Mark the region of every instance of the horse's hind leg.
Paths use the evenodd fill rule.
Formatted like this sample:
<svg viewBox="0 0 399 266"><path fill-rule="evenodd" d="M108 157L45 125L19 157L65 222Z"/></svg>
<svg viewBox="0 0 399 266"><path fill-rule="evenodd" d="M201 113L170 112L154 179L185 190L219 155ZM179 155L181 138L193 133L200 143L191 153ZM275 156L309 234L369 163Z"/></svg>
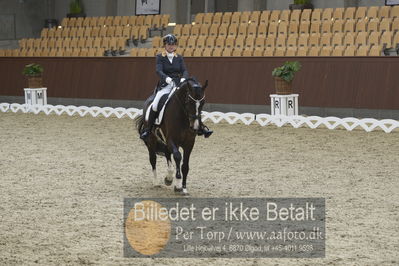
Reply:
<svg viewBox="0 0 399 266"><path fill-rule="evenodd" d="M153 185L156 186L160 185L160 183L158 179L157 181L156 164L156 155L155 151L154 151L150 148L148 148L149 154L149 159L152 167L153 177Z"/></svg>
<svg viewBox="0 0 399 266"><path fill-rule="evenodd" d="M186 186L188 173L189 171L189 160L190 156L193 146L194 142L193 144L188 146L184 148L183 162L182 167L183 180L182 181L182 190L183 194L188 194L188 191Z"/></svg>

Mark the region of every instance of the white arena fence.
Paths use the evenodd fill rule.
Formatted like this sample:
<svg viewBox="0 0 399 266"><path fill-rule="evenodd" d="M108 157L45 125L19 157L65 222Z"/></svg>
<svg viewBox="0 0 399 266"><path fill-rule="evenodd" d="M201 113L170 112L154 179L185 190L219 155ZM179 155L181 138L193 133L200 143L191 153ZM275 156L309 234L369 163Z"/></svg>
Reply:
<svg viewBox="0 0 399 266"><path fill-rule="evenodd" d="M203 122L209 120L216 124L224 121L230 124L241 123L248 125L256 123L262 126L273 125L278 127L287 126L291 126L295 128L306 126L313 129L321 127L325 127L331 129L343 128L349 131L358 128L369 132L380 129L387 133L389 133L399 127L399 121L390 119L377 120L370 118L361 119L353 118L322 117L314 116L290 116L262 114L243 113L241 114L233 112L224 113L220 112L208 112L202 111ZM83 116L90 115L94 117L101 115L107 117L115 116L118 118L128 117L134 119L142 114L142 110L135 108L127 108L95 107L78 106L48 105L36 105L0 103L0 112L15 112L32 113L37 114L43 111L46 115L53 114L61 115L66 114L70 116L77 115Z"/></svg>

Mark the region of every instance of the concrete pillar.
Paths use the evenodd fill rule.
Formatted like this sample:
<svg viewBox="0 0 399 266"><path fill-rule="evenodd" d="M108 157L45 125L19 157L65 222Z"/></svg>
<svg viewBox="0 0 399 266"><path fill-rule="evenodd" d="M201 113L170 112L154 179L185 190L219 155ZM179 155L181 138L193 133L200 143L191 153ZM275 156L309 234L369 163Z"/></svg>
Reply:
<svg viewBox="0 0 399 266"><path fill-rule="evenodd" d="M237 11L243 12L241 11L253 11L254 9L255 0L248 0L244 1L238 1L238 4Z"/></svg>
<svg viewBox="0 0 399 266"><path fill-rule="evenodd" d="M130 16L135 15L135 0L117 0L117 15L120 16Z"/></svg>

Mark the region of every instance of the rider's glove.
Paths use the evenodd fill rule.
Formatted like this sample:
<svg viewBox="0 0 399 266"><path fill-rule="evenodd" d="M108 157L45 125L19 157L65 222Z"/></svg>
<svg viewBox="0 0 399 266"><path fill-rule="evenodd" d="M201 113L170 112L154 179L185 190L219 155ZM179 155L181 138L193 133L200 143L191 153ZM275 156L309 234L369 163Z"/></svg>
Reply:
<svg viewBox="0 0 399 266"><path fill-rule="evenodd" d="M172 80L173 82L172 78L168 77L166 77L165 82L168 84L172 84Z"/></svg>
<svg viewBox="0 0 399 266"><path fill-rule="evenodd" d="M185 78L181 78L180 81L180 83L184 82L186 79Z"/></svg>

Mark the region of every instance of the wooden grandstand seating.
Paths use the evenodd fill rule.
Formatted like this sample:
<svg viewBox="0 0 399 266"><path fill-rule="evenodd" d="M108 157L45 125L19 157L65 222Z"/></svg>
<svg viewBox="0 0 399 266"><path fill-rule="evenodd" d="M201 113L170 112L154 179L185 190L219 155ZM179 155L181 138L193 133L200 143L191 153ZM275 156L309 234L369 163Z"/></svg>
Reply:
<svg viewBox="0 0 399 266"><path fill-rule="evenodd" d="M320 52L320 47L314 46L310 47L310 48L308 52L308 56L319 56Z"/></svg>
<svg viewBox="0 0 399 266"><path fill-rule="evenodd" d="M257 35L257 31L258 25L257 25L253 23L252 23L248 25L247 30L247 35L250 36L255 36Z"/></svg>
<svg viewBox="0 0 399 266"><path fill-rule="evenodd" d="M319 22L321 21L322 13L322 9L318 8L316 9L314 9L311 14L311 20L312 24L314 22Z"/></svg>
<svg viewBox="0 0 399 266"><path fill-rule="evenodd" d="M266 36L268 32L267 28L267 24L260 24L258 27L257 36Z"/></svg>
<svg viewBox="0 0 399 266"><path fill-rule="evenodd" d="M347 7L349 8L345 8L343 19L346 20L350 20L354 19L355 13L356 12L356 8L354 7Z"/></svg>
<svg viewBox="0 0 399 266"><path fill-rule="evenodd" d="M281 35L277 36L275 44L278 47L285 47L286 45L286 36L284 35Z"/></svg>
<svg viewBox="0 0 399 266"><path fill-rule="evenodd" d="M214 37L218 36L218 32L219 26L218 24L212 24L209 29L209 36L216 36Z"/></svg>
<svg viewBox="0 0 399 266"><path fill-rule="evenodd" d="M311 18L311 11L312 13L311 9L304 9L301 14L301 23L306 21L309 22L310 22Z"/></svg>
<svg viewBox="0 0 399 266"><path fill-rule="evenodd" d="M378 18L378 15L379 7L375 6L372 6L368 8L367 11L366 15L366 19Z"/></svg>
<svg viewBox="0 0 399 266"><path fill-rule="evenodd" d="M212 20L212 24L216 24L218 25L222 24L222 20L223 14L222 12L218 12L214 13Z"/></svg>
<svg viewBox="0 0 399 266"><path fill-rule="evenodd" d="M206 13L205 15L204 13L202 24L204 24L208 25L212 24L213 18L214 15L211 13Z"/></svg>
<svg viewBox="0 0 399 266"><path fill-rule="evenodd" d="M320 42L320 33L314 33L310 34L308 42L308 46L314 47L318 47Z"/></svg>
<svg viewBox="0 0 399 266"><path fill-rule="evenodd" d="M279 21L281 10L273 10L270 15L269 22L273 22L278 23Z"/></svg>
<svg viewBox="0 0 399 266"><path fill-rule="evenodd" d="M240 23L241 13L242 12L234 12L231 17L231 22L229 23L234 24L238 24Z"/></svg>
<svg viewBox="0 0 399 266"><path fill-rule="evenodd" d="M266 47L266 48L263 53L263 56L274 56L274 47Z"/></svg>
<svg viewBox="0 0 399 266"><path fill-rule="evenodd" d="M226 24L229 25L231 21L232 13L233 12L225 12L222 17L222 24Z"/></svg>
<svg viewBox="0 0 399 266"><path fill-rule="evenodd" d="M245 41L244 47L247 49L251 48L250 49L252 50L255 46L255 37L253 36L248 36L245 40Z"/></svg>
<svg viewBox="0 0 399 266"><path fill-rule="evenodd" d="M235 43L234 45L237 49L241 49L241 51L244 47L245 37L243 36L239 36L235 39Z"/></svg>
<svg viewBox="0 0 399 266"><path fill-rule="evenodd" d="M253 11L250 15L249 21L250 19L251 24L258 25L260 20L260 16L261 12L259 11Z"/></svg>
<svg viewBox="0 0 399 266"><path fill-rule="evenodd" d="M355 20L351 19L349 19L345 22L344 26L344 30L345 34L347 32L355 32Z"/></svg>
<svg viewBox="0 0 399 266"><path fill-rule="evenodd" d="M233 48L235 45L235 36L228 36L225 41L224 46L226 48Z"/></svg>
<svg viewBox="0 0 399 266"><path fill-rule="evenodd" d="M367 8L368 7L358 7L356 10L354 17L357 20L361 19L364 20L366 18Z"/></svg>
<svg viewBox="0 0 399 266"><path fill-rule="evenodd" d="M321 22L319 21L315 21L311 23L310 29L310 33L320 33L321 31Z"/></svg>
<svg viewBox="0 0 399 266"><path fill-rule="evenodd" d="M354 55L359 56L368 56L369 50L369 46L365 45L362 45L358 47L356 51L356 54Z"/></svg>
<svg viewBox="0 0 399 266"><path fill-rule="evenodd" d="M242 56L243 52L243 50L241 49L234 49L231 54L231 56L240 57Z"/></svg>
<svg viewBox="0 0 399 266"><path fill-rule="evenodd" d="M392 22L390 18L383 18L380 23L378 29L378 31L382 32L387 31L391 31L391 26Z"/></svg>
<svg viewBox="0 0 399 266"><path fill-rule="evenodd" d="M380 22L379 19L371 19L367 24L367 30L368 32L379 31L379 26Z"/></svg>
<svg viewBox="0 0 399 266"><path fill-rule="evenodd" d="M282 34L287 35L288 31L288 25L286 21L281 21L278 25L278 29L277 31L280 36Z"/></svg>
<svg viewBox="0 0 399 266"><path fill-rule="evenodd" d="M295 47L297 46L297 42L298 36L297 34L291 34L289 35L288 36L287 41L286 45L288 46L286 47Z"/></svg>
<svg viewBox="0 0 399 266"><path fill-rule="evenodd" d="M358 32L365 32L367 31L366 27L367 23L366 25L366 20L362 19L363 20L359 20L356 22L355 31Z"/></svg>
<svg viewBox="0 0 399 266"><path fill-rule="evenodd" d="M343 45L346 46L354 46L355 41L355 37L353 33L348 32L345 36L343 41Z"/></svg>
<svg viewBox="0 0 399 266"><path fill-rule="evenodd" d="M256 47L253 52L253 56L259 56L257 57L262 56L263 56L264 52L264 47Z"/></svg>
<svg viewBox="0 0 399 266"><path fill-rule="evenodd" d="M207 48L211 48L212 50L214 46L215 48L215 43L216 37L212 36L210 36L206 39L205 46Z"/></svg>
<svg viewBox="0 0 399 266"><path fill-rule="evenodd" d="M343 46L335 46L333 49L332 54L331 52L331 56L343 56L344 48Z"/></svg>
<svg viewBox="0 0 399 266"><path fill-rule="evenodd" d="M178 24L174 27L173 32L173 34L177 36L178 37L182 35L182 29L183 25L182 24Z"/></svg>
<svg viewBox="0 0 399 266"><path fill-rule="evenodd" d="M222 36L220 36L216 38L215 43L215 47L218 48L223 48L225 46L225 42L226 38Z"/></svg>
<svg viewBox="0 0 399 266"><path fill-rule="evenodd" d="M292 56L290 57L296 56L297 51L297 47L295 46L290 46L289 48L288 46L286 51L285 56Z"/></svg>
<svg viewBox="0 0 399 266"><path fill-rule="evenodd" d="M195 36L190 36L187 41L186 47L191 48L192 48L196 47L196 43L197 37Z"/></svg>
<svg viewBox="0 0 399 266"><path fill-rule="evenodd" d="M191 26L191 31L190 36L198 36L200 35L200 31L201 25L197 24Z"/></svg>
<svg viewBox="0 0 399 266"><path fill-rule="evenodd" d="M370 45L376 45L378 46L380 42L379 43L380 39L380 32L372 32L369 34L368 43Z"/></svg>
<svg viewBox="0 0 399 266"><path fill-rule="evenodd" d="M212 52L212 56L218 56L218 57L222 56L223 48L219 48L217 47L215 48L214 48Z"/></svg>
<svg viewBox="0 0 399 266"><path fill-rule="evenodd" d="M239 24L238 31L238 35L244 36L248 35L247 34L248 25L246 24Z"/></svg>
<svg viewBox="0 0 399 266"><path fill-rule="evenodd" d="M274 51L273 55L276 56L285 56L286 49L284 48L286 47L277 46Z"/></svg>
<svg viewBox="0 0 399 266"><path fill-rule="evenodd" d="M343 40L343 34L341 33L335 33L332 38L332 43L331 41L332 46L342 46Z"/></svg>
<svg viewBox="0 0 399 266"><path fill-rule="evenodd" d="M355 45L358 46L366 46L367 44L368 33L366 32L359 32L356 37L355 41Z"/></svg>
<svg viewBox="0 0 399 266"><path fill-rule="evenodd" d="M355 56L355 47L353 46L347 46L344 50L344 52L343 56Z"/></svg>
<svg viewBox="0 0 399 266"><path fill-rule="evenodd" d="M219 26L218 31L218 36L227 36L228 34L228 26L227 24L223 24Z"/></svg>
<svg viewBox="0 0 399 266"><path fill-rule="evenodd" d="M242 24L248 24L250 20L250 16L251 12L245 11L243 12L242 12L239 23Z"/></svg>
<svg viewBox="0 0 399 266"><path fill-rule="evenodd" d="M209 31L210 27L209 25L201 25L200 30L200 31L199 35L203 36L207 36L209 35Z"/></svg>
<svg viewBox="0 0 399 266"><path fill-rule="evenodd" d="M333 22L330 20L326 20L322 22L321 27L321 33L330 33L332 32L332 28Z"/></svg>
<svg viewBox="0 0 399 266"><path fill-rule="evenodd" d="M300 22L301 12L303 12L299 9L295 9L297 10L293 10L291 13L290 20L291 24L293 22L298 22L298 23Z"/></svg>
<svg viewBox="0 0 399 266"><path fill-rule="evenodd" d="M298 46L306 46L306 47L308 46L309 34L301 34L298 39Z"/></svg>
<svg viewBox="0 0 399 266"><path fill-rule="evenodd" d="M264 24L268 25L269 23L270 12L271 13L269 10L264 10L266 11L262 11L259 18L259 24Z"/></svg>
<svg viewBox="0 0 399 266"><path fill-rule="evenodd" d="M253 56L253 49L251 48L245 48L242 53L242 56L246 57L250 57Z"/></svg>
<svg viewBox="0 0 399 266"><path fill-rule="evenodd" d="M371 46L371 47L369 51L369 56L381 56L382 50L382 48L378 45L375 45Z"/></svg>
<svg viewBox="0 0 399 266"><path fill-rule="evenodd" d="M399 30L399 18L395 18L392 23L391 26L391 30L394 32L398 32Z"/></svg>
<svg viewBox="0 0 399 266"><path fill-rule="evenodd" d="M197 13L194 19L195 24L202 24L203 22L203 20L205 13Z"/></svg>
<svg viewBox="0 0 399 266"><path fill-rule="evenodd" d="M320 46L331 46L331 42L332 34L330 33L326 34L323 34L320 39Z"/></svg>
<svg viewBox="0 0 399 266"><path fill-rule="evenodd" d="M256 48L260 48L264 49L266 40L266 37L264 36L259 36L255 38L255 50Z"/></svg>
<svg viewBox="0 0 399 266"><path fill-rule="evenodd" d="M236 24L231 24L228 29L228 36L237 36L238 32L238 25Z"/></svg>
<svg viewBox="0 0 399 266"><path fill-rule="evenodd" d="M332 46L323 46L320 51L320 56L331 56L331 55L333 48Z"/></svg>
<svg viewBox="0 0 399 266"><path fill-rule="evenodd" d="M341 20L343 20L344 10L344 8L336 8L333 13L333 17L334 21Z"/></svg>
<svg viewBox="0 0 399 266"><path fill-rule="evenodd" d="M302 21L300 24L299 29L299 33L301 34L305 34L309 33L310 26L310 22L308 21Z"/></svg>
<svg viewBox="0 0 399 266"><path fill-rule="evenodd" d="M279 21L280 22L284 22L288 23L290 22L291 10L285 9L287 10L282 10L280 14Z"/></svg>
<svg viewBox="0 0 399 266"><path fill-rule="evenodd" d="M275 43L276 41L275 36L272 37L270 36L266 38L265 47L273 47L273 48L275 47Z"/></svg>
<svg viewBox="0 0 399 266"><path fill-rule="evenodd" d="M278 25L280 25L276 22L272 22L269 24L268 31L268 36L272 35L276 36L278 32Z"/></svg>
<svg viewBox="0 0 399 266"><path fill-rule="evenodd" d="M330 21L332 20L333 12L333 8L325 8L322 13L321 18L322 21Z"/></svg>
<svg viewBox="0 0 399 266"><path fill-rule="evenodd" d="M212 56L213 48L205 48L202 53L202 56L207 57L208 57Z"/></svg>
<svg viewBox="0 0 399 266"><path fill-rule="evenodd" d="M306 46L299 46L297 50L297 52L296 56L307 56L308 52L308 47Z"/></svg>
<svg viewBox="0 0 399 266"><path fill-rule="evenodd" d="M288 33L291 34L297 34L299 31L299 23L296 21L291 21L289 24Z"/></svg>
<svg viewBox="0 0 399 266"><path fill-rule="evenodd" d="M382 33L380 40L380 46L382 46L386 48L392 48L393 33L389 31L390 32L386 31Z"/></svg>
<svg viewBox="0 0 399 266"><path fill-rule="evenodd" d="M378 10L378 14L377 16L380 20L384 18L389 18L390 16L391 7L389 6L383 6Z"/></svg>
<svg viewBox="0 0 399 266"><path fill-rule="evenodd" d="M196 48L193 53L193 56L196 57L201 57L203 52L204 48Z"/></svg>
<svg viewBox="0 0 399 266"><path fill-rule="evenodd" d="M338 20L334 21L332 28L332 33L342 33L343 31L344 21L342 20Z"/></svg>

